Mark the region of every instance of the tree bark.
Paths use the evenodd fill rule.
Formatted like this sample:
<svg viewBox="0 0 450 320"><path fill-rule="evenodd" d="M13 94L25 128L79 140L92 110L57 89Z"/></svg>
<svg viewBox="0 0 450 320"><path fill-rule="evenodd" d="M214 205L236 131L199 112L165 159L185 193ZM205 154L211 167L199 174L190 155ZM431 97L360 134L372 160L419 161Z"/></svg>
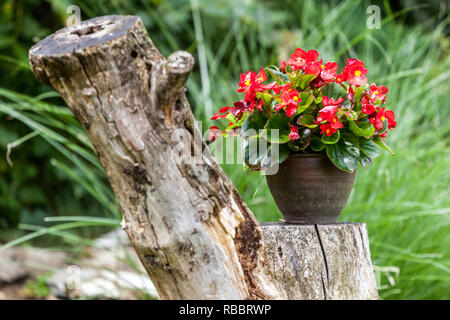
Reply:
<svg viewBox="0 0 450 320"><path fill-rule="evenodd" d="M194 65L194 60L189 53L181 51L175 52L165 59L150 40L140 19L132 16L106 16L85 21L76 26L63 29L48 37L31 48L29 54L30 64L37 78L58 91L84 128L107 175L120 205L123 216L123 225L140 259L163 299L267 299L308 297L295 293L288 295L279 280L278 269L266 268L265 256L270 245L264 248L261 228L230 181L207 149L199 131L185 95L184 85ZM180 161L186 154L190 157L197 149L201 149L199 162ZM267 237L278 239L278 228L274 234L266 229ZM274 256L267 255L274 264ZM292 250L299 250L293 243Z"/></svg>

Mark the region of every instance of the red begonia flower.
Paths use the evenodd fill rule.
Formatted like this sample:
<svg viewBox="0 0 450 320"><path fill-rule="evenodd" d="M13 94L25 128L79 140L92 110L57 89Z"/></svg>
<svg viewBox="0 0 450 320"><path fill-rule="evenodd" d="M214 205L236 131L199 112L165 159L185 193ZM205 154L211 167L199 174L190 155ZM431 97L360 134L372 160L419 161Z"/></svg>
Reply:
<svg viewBox="0 0 450 320"><path fill-rule="evenodd" d="M277 95L280 94L280 93L283 88L283 86L282 85L278 85L275 81L274 87L273 85L272 89Z"/></svg>
<svg viewBox="0 0 450 320"><path fill-rule="evenodd" d="M396 127L397 122L395 120L395 116L394 112L390 110L386 110L384 114L385 117L388 121L388 128L391 130Z"/></svg>
<svg viewBox="0 0 450 320"><path fill-rule="evenodd" d="M339 130L337 128L333 128L331 124L329 123L327 123L325 124L320 125L321 133L321 134L325 133L327 137L328 136L331 136Z"/></svg>
<svg viewBox="0 0 450 320"><path fill-rule="evenodd" d="M326 134L330 136L338 130L338 129L343 127L342 121L341 123L336 115L338 111L338 105L342 103L344 99L341 97L336 100L331 99L325 96L322 101L325 107L319 110L319 115L316 119L315 123L317 124L325 121L327 122L324 127L320 127Z"/></svg>
<svg viewBox="0 0 450 320"><path fill-rule="evenodd" d="M341 74L337 74L335 80L336 83L341 83L347 80L347 73L343 71Z"/></svg>
<svg viewBox="0 0 450 320"><path fill-rule="evenodd" d="M354 91L352 87L350 85L349 91L347 93L347 99L350 101L354 102Z"/></svg>
<svg viewBox="0 0 450 320"><path fill-rule="evenodd" d="M370 123L374 126L376 130L382 130L383 126L383 124L381 120L375 116L374 117L370 117L369 119Z"/></svg>
<svg viewBox="0 0 450 320"><path fill-rule="evenodd" d="M331 105L325 107L320 110L319 111L319 115L317 118L315 123L317 124L321 122L326 121L331 122L335 117L339 107Z"/></svg>
<svg viewBox="0 0 450 320"><path fill-rule="evenodd" d="M209 119L212 120L216 120L222 117L221 116L219 113L214 113L214 115Z"/></svg>
<svg viewBox="0 0 450 320"><path fill-rule="evenodd" d="M318 59L319 55L316 50L310 50L306 53L303 49L297 48L295 51L288 60L287 63L291 66L292 70L294 70L303 69L306 65L316 61Z"/></svg>
<svg viewBox="0 0 450 320"><path fill-rule="evenodd" d="M319 88L323 85L325 84L321 79L316 77L316 78L311 81L309 85L310 85L311 89L315 90L315 89Z"/></svg>
<svg viewBox="0 0 450 320"><path fill-rule="evenodd" d="M312 74L316 76L317 76L321 73L322 69L322 60L314 62L313 62L306 65L304 69L305 73L308 74Z"/></svg>
<svg viewBox="0 0 450 320"><path fill-rule="evenodd" d="M366 72L367 74L367 69L364 68L364 63L361 61L357 59L348 59L347 61L347 65L344 69L343 72L345 71L347 78L348 82L352 85L359 86L363 85L367 83L367 79L365 76Z"/></svg>
<svg viewBox="0 0 450 320"><path fill-rule="evenodd" d="M295 114L297 110L298 106L298 104L301 100L298 91L290 88L293 85L289 84L284 86L282 91L281 94L281 102L274 106L277 111L285 107L286 115L289 117Z"/></svg>
<svg viewBox="0 0 450 320"><path fill-rule="evenodd" d="M385 110L385 108L375 107L376 112L377 113L368 120L374 125L375 129L380 130L384 129L383 128L383 123L386 119L387 120L387 124L389 129L391 130L396 127L395 115L393 111L389 110Z"/></svg>
<svg viewBox="0 0 450 320"><path fill-rule="evenodd" d="M259 84L260 84L265 81L267 80L267 76L263 68L260 68L260 69L256 78L256 82Z"/></svg>
<svg viewBox="0 0 450 320"><path fill-rule="evenodd" d="M375 107L371 104L363 104L362 108L362 112L368 115L370 115L374 113L375 111Z"/></svg>
<svg viewBox="0 0 450 320"><path fill-rule="evenodd" d="M256 98L256 92L260 92L266 90L265 86L261 83L267 80L267 76L263 68L261 68L257 75L255 72L249 71L245 74L241 73L239 85L238 92L244 92L246 100L252 100Z"/></svg>
<svg viewBox="0 0 450 320"><path fill-rule="evenodd" d="M254 84L256 76L256 73L252 71L249 71L245 74L241 73L240 78L239 87L237 91L239 92L243 92L253 84Z"/></svg>
<svg viewBox="0 0 450 320"><path fill-rule="evenodd" d="M262 110L263 104L264 103L263 100L258 100L260 101L256 104L254 104L254 108L255 107L260 110Z"/></svg>
<svg viewBox="0 0 450 320"><path fill-rule="evenodd" d="M219 109L219 112L222 113L226 112L232 107L226 106L228 107L223 107Z"/></svg>
<svg viewBox="0 0 450 320"><path fill-rule="evenodd" d="M371 102L367 94L364 94L361 100L362 105L368 104L372 103Z"/></svg>
<svg viewBox="0 0 450 320"><path fill-rule="evenodd" d="M210 130L209 137L210 141L214 141L216 137L220 135L222 131L216 126L212 126L208 129Z"/></svg>
<svg viewBox="0 0 450 320"><path fill-rule="evenodd" d="M336 77L336 73L338 69L338 66L336 62L328 62L324 65L321 65L321 69L320 76L325 82L332 82L335 77Z"/></svg>
<svg viewBox="0 0 450 320"><path fill-rule="evenodd" d="M324 96L322 100L322 103L325 107L330 105L335 106L341 105L344 100L344 98L342 97L340 97L336 100L332 99L334 98L329 98L326 96Z"/></svg>
<svg viewBox="0 0 450 320"><path fill-rule="evenodd" d="M289 104L288 106L287 104L285 111L286 111L286 115L289 117L290 117L296 113L297 111L297 105L295 105Z"/></svg>
<svg viewBox="0 0 450 320"><path fill-rule="evenodd" d="M264 90L273 90L277 95L280 94L280 93L283 88L283 86L278 84L277 82L275 82L262 86L266 89Z"/></svg>
<svg viewBox="0 0 450 320"><path fill-rule="evenodd" d="M374 126L376 130L380 130L379 131L383 129L383 123L386 118L385 115L385 108L375 107L375 109L376 113L372 116L369 119L370 123Z"/></svg>
<svg viewBox="0 0 450 320"><path fill-rule="evenodd" d="M342 128L343 126L342 122L339 121L337 117L334 117L330 122L330 124L331 128L336 129Z"/></svg>
<svg viewBox="0 0 450 320"><path fill-rule="evenodd" d="M299 139L300 137L298 133L298 128L296 126L292 125L291 124L290 131L291 129L289 136L289 137L291 140L292 141Z"/></svg>
<svg viewBox="0 0 450 320"><path fill-rule="evenodd" d="M253 101L251 100L246 100L245 99L238 101L234 102L234 107L231 108L230 111L233 115L240 119L242 117L243 113L252 111L254 109L255 105Z"/></svg>
<svg viewBox="0 0 450 320"><path fill-rule="evenodd" d="M370 98L373 103L376 103L379 99L383 104L385 101L385 96L388 92L389 91L387 87L381 86L383 85L376 86L373 82L370 86L370 93L369 91Z"/></svg>

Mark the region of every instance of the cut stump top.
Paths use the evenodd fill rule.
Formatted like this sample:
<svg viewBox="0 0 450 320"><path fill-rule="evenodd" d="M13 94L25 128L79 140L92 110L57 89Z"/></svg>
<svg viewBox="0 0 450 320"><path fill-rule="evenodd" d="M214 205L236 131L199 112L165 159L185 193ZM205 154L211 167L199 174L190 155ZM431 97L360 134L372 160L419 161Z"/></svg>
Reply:
<svg viewBox="0 0 450 320"><path fill-rule="evenodd" d="M49 36L32 47L29 53L31 57L35 55L52 56L66 54L78 49L98 46L98 45L120 37L127 33L130 28L140 19L135 16L131 16L110 15L95 18L83 21L76 25L64 28Z"/></svg>

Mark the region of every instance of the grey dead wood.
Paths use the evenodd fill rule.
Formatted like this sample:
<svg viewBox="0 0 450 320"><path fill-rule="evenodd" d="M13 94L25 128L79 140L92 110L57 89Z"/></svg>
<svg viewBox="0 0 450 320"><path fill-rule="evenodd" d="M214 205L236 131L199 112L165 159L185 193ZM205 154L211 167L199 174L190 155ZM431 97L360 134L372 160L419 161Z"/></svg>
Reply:
<svg viewBox="0 0 450 320"><path fill-rule="evenodd" d="M203 140L195 141L195 137L201 137L185 94L184 86L194 66L194 59L188 52L178 51L164 58L149 38L141 20L134 16L105 16L85 21L75 26L62 29L30 48L29 59L33 72L39 80L51 86L60 94L85 130L106 173L120 205L123 217L123 226L133 246L162 299L376 299L377 295L365 226L360 224L306 226L274 224L261 227L207 148ZM194 153L196 147L201 149L199 162L179 161Z"/></svg>

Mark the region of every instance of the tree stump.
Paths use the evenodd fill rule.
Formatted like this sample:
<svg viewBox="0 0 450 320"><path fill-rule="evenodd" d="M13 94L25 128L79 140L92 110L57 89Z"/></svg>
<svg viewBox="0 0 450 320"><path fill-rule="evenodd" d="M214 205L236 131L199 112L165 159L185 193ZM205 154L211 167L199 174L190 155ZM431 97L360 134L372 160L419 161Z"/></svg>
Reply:
<svg viewBox="0 0 450 320"><path fill-rule="evenodd" d="M301 225L278 223L267 223L262 226L266 257L266 266L276 285L283 299L320 300L379 299L370 257L369 241L367 235L366 225L361 223L344 223L317 225Z"/></svg>
<svg viewBox="0 0 450 320"><path fill-rule="evenodd" d="M195 123L185 92L184 86L194 65L194 60L188 52L177 51L165 59L151 41L140 19L133 16L105 16L85 21L75 26L62 29L30 48L29 56L31 67L37 78L58 91L85 130L106 173L120 205L123 217L123 227L162 299L207 299L352 298L363 299L376 297L373 272L371 270L366 231L363 227L318 226L325 245L317 247L317 238L311 243L315 226L264 226L264 235L257 221L207 148ZM341 254L349 259L353 251L355 259L359 259L345 275L339 274L344 265L337 258ZM310 272L309 265L314 265L315 277L321 277L323 291L321 296L314 277L301 273ZM179 161L186 154L191 155L198 147L201 151L199 161ZM310 258L301 247L307 240L313 254ZM299 258L306 259L304 271L299 269L303 264L291 262ZM306 293L310 280L314 279L314 292ZM357 286L349 284L353 275L358 276ZM363 231L359 239L351 242L358 233L354 230ZM326 257L325 270L323 266L325 259L319 260L318 253ZM278 243L285 238L286 245Z"/></svg>

